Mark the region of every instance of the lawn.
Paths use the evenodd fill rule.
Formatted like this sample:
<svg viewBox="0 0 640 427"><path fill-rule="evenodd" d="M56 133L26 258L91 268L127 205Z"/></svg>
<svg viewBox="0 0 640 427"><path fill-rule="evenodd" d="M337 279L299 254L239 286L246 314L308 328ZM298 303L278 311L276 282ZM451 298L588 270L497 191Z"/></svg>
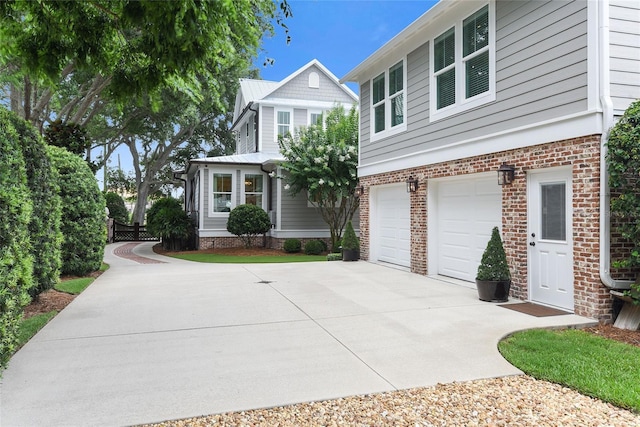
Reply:
<svg viewBox="0 0 640 427"><path fill-rule="evenodd" d="M206 263L238 263L242 264L253 263L281 263L308 262L327 261L327 255L304 255L300 254L284 255L258 255L244 256L208 253L186 253L182 254L178 253L176 254L170 254L171 257L190 261Z"/></svg>
<svg viewBox="0 0 640 427"><path fill-rule="evenodd" d="M508 361L527 374L537 378L565 385L582 393L640 413L640 347L622 343L574 329L562 330L544 330L540 329L515 333L499 343L499 350Z"/></svg>

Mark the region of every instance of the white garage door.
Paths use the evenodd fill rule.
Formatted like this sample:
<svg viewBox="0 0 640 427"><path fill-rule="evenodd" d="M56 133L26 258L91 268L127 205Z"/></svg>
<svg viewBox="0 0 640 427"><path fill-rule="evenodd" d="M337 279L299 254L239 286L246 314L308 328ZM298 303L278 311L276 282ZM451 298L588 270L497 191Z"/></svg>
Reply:
<svg viewBox="0 0 640 427"><path fill-rule="evenodd" d="M383 187L376 189L375 205L373 208L375 219L372 229L371 244L371 254L374 261L381 261L403 266L410 267L410 198L404 186L397 186Z"/></svg>
<svg viewBox="0 0 640 427"><path fill-rule="evenodd" d="M478 266L490 236L492 228L501 224L501 190L495 177L487 178L480 179L447 181L439 183L437 193L437 230L438 274L456 278L467 281L475 281Z"/></svg>

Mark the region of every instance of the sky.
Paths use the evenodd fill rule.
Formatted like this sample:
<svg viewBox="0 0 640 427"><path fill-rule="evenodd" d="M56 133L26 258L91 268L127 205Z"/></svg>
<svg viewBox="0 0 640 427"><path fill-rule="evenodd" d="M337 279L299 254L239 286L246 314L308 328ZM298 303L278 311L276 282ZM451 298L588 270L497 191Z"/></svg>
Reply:
<svg viewBox="0 0 640 427"><path fill-rule="evenodd" d="M266 80L280 81L312 60L317 59L336 76L340 79L433 6L437 1L411 0L288 0L294 16L285 20L292 42L287 46L285 30L275 25L276 34L272 37L264 39L263 50L254 63L261 73L261 77ZM275 62L273 66L263 64L266 57L274 58ZM350 88L358 93L356 84L348 84Z"/></svg>
<svg viewBox="0 0 640 427"><path fill-rule="evenodd" d="M281 81L312 60L317 59L339 79L345 75L433 6L438 1L410 0L288 0L293 16L285 20L292 41L287 46L285 30L274 23L275 33L272 37L264 36L262 50L253 63L260 71L261 78L274 81ZM124 172L133 170L130 155L126 149L121 147L111 157L109 167L118 167L118 153ZM357 94L359 93L356 83L346 84ZM274 64L264 66L265 58L274 58ZM102 189L102 170L96 176Z"/></svg>

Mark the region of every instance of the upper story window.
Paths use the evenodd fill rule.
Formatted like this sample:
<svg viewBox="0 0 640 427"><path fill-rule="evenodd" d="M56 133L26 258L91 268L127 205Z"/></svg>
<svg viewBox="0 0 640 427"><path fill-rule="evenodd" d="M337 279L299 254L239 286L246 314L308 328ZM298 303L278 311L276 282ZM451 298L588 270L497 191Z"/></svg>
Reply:
<svg viewBox="0 0 640 427"><path fill-rule="evenodd" d="M406 113L405 91L406 85L406 72L404 59L389 68L374 78L371 83L372 138L387 136L396 132L406 129L405 117Z"/></svg>
<svg viewBox="0 0 640 427"><path fill-rule="evenodd" d="M244 203L258 206L263 208L263 197L264 189L263 185L264 181L264 178L262 174L244 174Z"/></svg>
<svg viewBox="0 0 640 427"><path fill-rule="evenodd" d="M433 39L431 77L430 108L430 119L434 121L479 105L495 100L495 53L494 2L492 1L487 5L463 18L453 26Z"/></svg>
<svg viewBox="0 0 640 427"><path fill-rule="evenodd" d="M284 136L291 132L291 117L292 115L290 111L277 111L276 113L277 125L276 123L277 129L277 136Z"/></svg>

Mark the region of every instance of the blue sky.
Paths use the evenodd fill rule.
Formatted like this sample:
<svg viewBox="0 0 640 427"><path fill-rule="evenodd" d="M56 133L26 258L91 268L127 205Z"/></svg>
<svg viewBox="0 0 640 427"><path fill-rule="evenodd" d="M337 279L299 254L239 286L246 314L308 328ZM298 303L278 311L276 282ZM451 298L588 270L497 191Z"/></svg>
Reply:
<svg viewBox="0 0 640 427"><path fill-rule="evenodd" d="M291 36L291 42L287 47L285 31L277 26L275 36L264 40L263 47L265 51L259 55L255 62L261 73L261 77L266 80L280 81L313 59L317 59L340 79L379 48L432 7L437 1L403 0L307 0L302 1L288 0L294 16L285 20ZM274 66L262 66L266 57L275 58ZM357 94L356 85L349 85Z"/></svg>

